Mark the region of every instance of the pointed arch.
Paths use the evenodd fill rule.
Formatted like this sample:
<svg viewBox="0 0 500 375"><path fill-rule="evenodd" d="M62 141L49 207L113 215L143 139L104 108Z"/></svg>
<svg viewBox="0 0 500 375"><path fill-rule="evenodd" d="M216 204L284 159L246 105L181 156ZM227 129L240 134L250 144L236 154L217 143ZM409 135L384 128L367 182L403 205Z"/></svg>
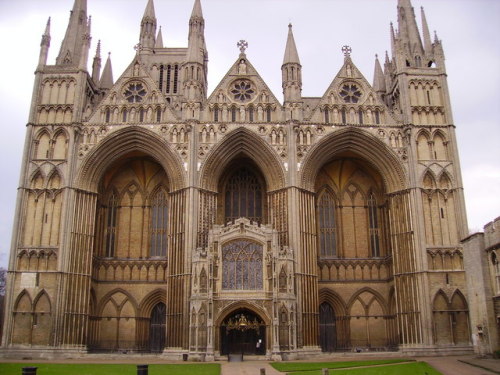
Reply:
<svg viewBox="0 0 500 375"><path fill-rule="evenodd" d="M48 179L47 188L52 189L60 189L63 184L62 174L58 168L58 167L56 167L48 174L47 181Z"/></svg>
<svg viewBox="0 0 500 375"><path fill-rule="evenodd" d="M67 148L69 137L67 132L63 128L59 128L54 134L52 139L53 149L52 154L53 152L52 158L60 160L66 159L67 153Z"/></svg>
<svg viewBox="0 0 500 375"><path fill-rule="evenodd" d="M145 296L140 303L138 310L139 311L138 315L142 317L147 318L151 315L153 308L159 303L166 303L166 298L167 298L165 289L155 289Z"/></svg>
<svg viewBox="0 0 500 375"><path fill-rule="evenodd" d="M118 130L109 134L101 141L99 145L89 152L82 162L82 166L78 171L76 178L76 185L83 189L96 192L100 181L106 170L122 157L133 152L141 152L148 155L161 165L166 172L172 191L178 190L185 186L185 182L186 174L183 169L183 163L179 155L172 150L170 144L159 137L156 133L138 126L128 126L128 127Z"/></svg>
<svg viewBox="0 0 500 375"><path fill-rule="evenodd" d="M45 176L43 172L39 167L38 169L33 172L31 177L30 180L30 187L33 189L43 189L45 186Z"/></svg>
<svg viewBox="0 0 500 375"><path fill-rule="evenodd" d="M422 178L422 186L426 189L435 189L437 186L437 182L436 184L437 179L434 173L431 169L428 169L423 173Z"/></svg>
<svg viewBox="0 0 500 375"><path fill-rule="evenodd" d="M433 138L434 158L437 160L448 160L448 156L447 145L446 135L440 130L434 131Z"/></svg>
<svg viewBox="0 0 500 375"><path fill-rule="evenodd" d="M319 192L316 204L318 229L319 253L321 257L333 257L337 256L337 227L336 208L338 205L333 192L331 188L328 186Z"/></svg>
<svg viewBox="0 0 500 375"><path fill-rule="evenodd" d="M16 312L31 312L33 308L32 300L30 295L28 291L24 288L18 295L14 303L14 307L13 311Z"/></svg>
<svg viewBox="0 0 500 375"><path fill-rule="evenodd" d="M129 300L135 312L135 316L137 316L138 307L137 303L135 299L129 292L122 288L117 288L110 291L103 296L100 301L97 310L101 316L104 308L109 301L113 301L117 308L124 305ZM118 303L112 298L119 293L125 294L125 298L120 302L122 303Z"/></svg>
<svg viewBox="0 0 500 375"><path fill-rule="evenodd" d="M353 294L349 300L346 306L348 312L352 308L353 304L358 300L362 301L367 308L375 299L379 303L382 309L382 312L384 315L387 314L387 304L385 300L381 294L373 289L369 287L363 287ZM365 292L374 296L367 302L359 297Z"/></svg>
<svg viewBox="0 0 500 375"><path fill-rule="evenodd" d="M453 185L452 181L453 181L451 176L449 172L445 170L443 170L440 175L438 181L439 181L438 185L440 189L451 189Z"/></svg>
<svg viewBox="0 0 500 375"><path fill-rule="evenodd" d="M348 152L358 155L365 160L381 175L388 193L403 189L407 184L407 178L406 173L396 154L384 143L373 135L364 130L350 126L336 131L326 136L320 141L312 146L305 158L300 169L299 181L302 187L310 191L314 191L314 184L317 176L323 165L331 160L336 156L343 153Z"/></svg>
<svg viewBox="0 0 500 375"><path fill-rule="evenodd" d="M50 159L50 144L51 144L49 132L45 129L42 129L35 137L34 159L39 159L37 160L46 159Z"/></svg>
<svg viewBox="0 0 500 375"><path fill-rule="evenodd" d="M223 140L210 151L200 170L200 184L202 188L213 191L217 190L218 182L228 164L235 159L245 157L251 159L262 172L267 186L269 190L276 190L284 187L286 178L284 168L273 148L253 132L243 127L240 127L227 135Z"/></svg>
<svg viewBox="0 0 500 375"><path fill-rule="evenodd" d="M51 300L47 292L43 289L38 293L38 294L33 301L33 311L37 313L49 313L52 311L51 306L52 305Z"/></svg>

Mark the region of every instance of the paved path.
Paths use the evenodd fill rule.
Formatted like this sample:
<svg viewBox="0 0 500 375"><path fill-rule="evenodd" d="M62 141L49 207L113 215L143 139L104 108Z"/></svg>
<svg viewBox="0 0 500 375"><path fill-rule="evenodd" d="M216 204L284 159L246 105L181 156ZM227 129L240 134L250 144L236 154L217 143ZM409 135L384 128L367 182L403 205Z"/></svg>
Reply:
<svg viewBox="0 0 500 375"><path fill-rule="evenodd" d="M420 361L424 361L428 363L444 375L487 375L500 374L500 360L488 359L480 359L474 356L444 356L442 357L417 357L416 360ZM263 368L266 370L266 375L284 375L285 373L279 372L272 367L267 361L246 361L242 362L222 362L222 367L221 375L260 375L260 369ZM355 357L330 357L322 356L321 359L315 357L312 361L342 361L372 359L380 359L376 357L365 358ZM474 366L480 366L485 368L476 367ZM469 363L461 362L464 361ZM490 370L484 369L489 368Z"/></svg>

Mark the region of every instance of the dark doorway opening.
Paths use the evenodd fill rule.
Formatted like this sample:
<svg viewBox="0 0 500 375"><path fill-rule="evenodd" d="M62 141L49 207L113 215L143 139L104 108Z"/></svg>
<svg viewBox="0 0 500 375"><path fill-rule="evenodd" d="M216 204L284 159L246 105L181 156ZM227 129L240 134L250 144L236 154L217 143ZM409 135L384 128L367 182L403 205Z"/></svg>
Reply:
<svg viewBox="0 0 500 375"><path fill-rule="evenodd" d="M220 327L221 347L221 355L235 354L262 355L266 354L266 346L265 335L266 331L265 324L259 316L247 309L239 309L228 316L223 322Z"/></svg>
<svg viewBox="0 0 500 375"><path fill-rule="evenodd" d="M336 329L335 314L333 309L331 305L325 302L320 305L320 312L319 316L320 324L320 343L322 352L333 352L336 347Z"/></svg>
<svg viewBox="0 0 500 375"><path fill-rule="evenodd" d="M160 302L152 309L150 321L150 351L158 353L162 352L165 346L166 328L166 305Z"/></svg>

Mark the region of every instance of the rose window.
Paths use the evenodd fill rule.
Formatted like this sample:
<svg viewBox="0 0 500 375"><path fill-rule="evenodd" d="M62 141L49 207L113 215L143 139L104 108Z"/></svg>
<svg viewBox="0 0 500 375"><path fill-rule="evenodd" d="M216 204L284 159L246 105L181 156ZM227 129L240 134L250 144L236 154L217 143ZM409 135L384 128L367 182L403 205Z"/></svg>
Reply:
<svg viewBox="0 0 500 375"><path fill-rule="evenodd" d="M135 83L130 83L125 90L124 89L123 95L129 103L138 103L142 102L143 98L146 96L147 92L142 83L138 82L133 82Z"/></svg>
<svg viewBox="0 0 500 375"><path fill-rule="evenodd" d="M354 84L348 83L349 84L344 84L341 88L340 93L339 93L346 103L357 103L362 95L362 93L358 87L358 86Z"/></svg>
<svg viewBox="0 0 500 375"><path fill-rule="evenodd" d="M239 80L234 83L232 90L230 91L235 101L246 102L252 99L253 95L254 95L255 91L250 81L246 80Z"/></svg>

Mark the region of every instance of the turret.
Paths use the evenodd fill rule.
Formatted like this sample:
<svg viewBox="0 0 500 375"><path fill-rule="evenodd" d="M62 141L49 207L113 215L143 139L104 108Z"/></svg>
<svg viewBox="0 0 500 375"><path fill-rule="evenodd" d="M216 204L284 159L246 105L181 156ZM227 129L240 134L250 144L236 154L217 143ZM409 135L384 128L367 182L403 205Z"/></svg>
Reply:
<svg viewBox="0 0 500 375"><path fill-rule="evenodd" d="M73 8L70 14L70 18L64 39L63 39L58 57L56 59L56 65L60 65L79 66L81 59L83 39L88 30L87 17L87 0L75 0Z"/></svg>
<svg viewBox="0 0 500 375"><path fill-rule="evenodd" d="M108 57L99 83L100 88L106 90L110 89L113 85L114 84L113 79L112 66L110 57L111 53L108 53Z"/></svg>
<svg viewBox="0 0 500 375"><path fill-rule="evenodd" d="M155 47L156 48L164 48L163 43L162 33L161 26L160 27L156 38Z"/></svg>
<svg viewBox="0 0 500 375"><path fill-rule="evenodd" d="M285 103L290 102L297 102L301 100L302 79L301 66L292 30L292 25L289 24L288 34L284 57L283 64L281 68L282 72L282 84Z"/></svg>
<svg viewBox="0 0 500 375"><path fill-rule="evenodd" d="M155 46L155 42L157 21L155 16L155 12L153 0L148 0L148 2L141 22L140 39L140 50L151 51Z"/></svg>
<svg viewBox="0 0 500 375"><path fill-rule="evenodd" d="M96 50L96 54L93 60L92 73L92 77L93 81L97 84L99 81L101 66L101 57L100 52L101 46L100 41L99 39Z"/></svg>
<svg viewBox="0 0 500 375"><path fill-rule="evenodd" d="M193 9L189 23L189 31L188 48L185 62L183 65L183 83L185 99L190 102L199 102L206 99L207 76L207 71L206 66L207 56L204 35L204 20L201 7L200 0L195 0Z"/></svg>
<svg viewBox="0 0 500 375"><path fill-rule="evenodd" d="M373 88L377 93L378 95L382 97L386 92L386 90L385 77L380 64L378 57L378 55L376 55L375 63L374 76L373 84Z"/></svg>
<svg viewBox="0 0 500 375"><path fill-rule="evenodd" d="M42 38L40 46L40 52L38 65L39 67L47 65L46 64L49 50L51 37L50 34L50 23L51 21L50 16L47 22L44 34L43 33Z"/></svg>
<svg viewBox="0 0 500 375"><path fill-rule="evenodd" d="M79 69L87 71L88 57L90 48L91 40L91 17L88 18L87 26L82 38L81 47Z"/></svg>
<svg viewBox="0 0 500 375"><path fill-rule="evenodd" d="M415 17L414 10L411 4L410 0L398 0L398 40L401 49L406 55L406 65L411 66L421 66L421 60L424 54L423 47Z"/></svg>

